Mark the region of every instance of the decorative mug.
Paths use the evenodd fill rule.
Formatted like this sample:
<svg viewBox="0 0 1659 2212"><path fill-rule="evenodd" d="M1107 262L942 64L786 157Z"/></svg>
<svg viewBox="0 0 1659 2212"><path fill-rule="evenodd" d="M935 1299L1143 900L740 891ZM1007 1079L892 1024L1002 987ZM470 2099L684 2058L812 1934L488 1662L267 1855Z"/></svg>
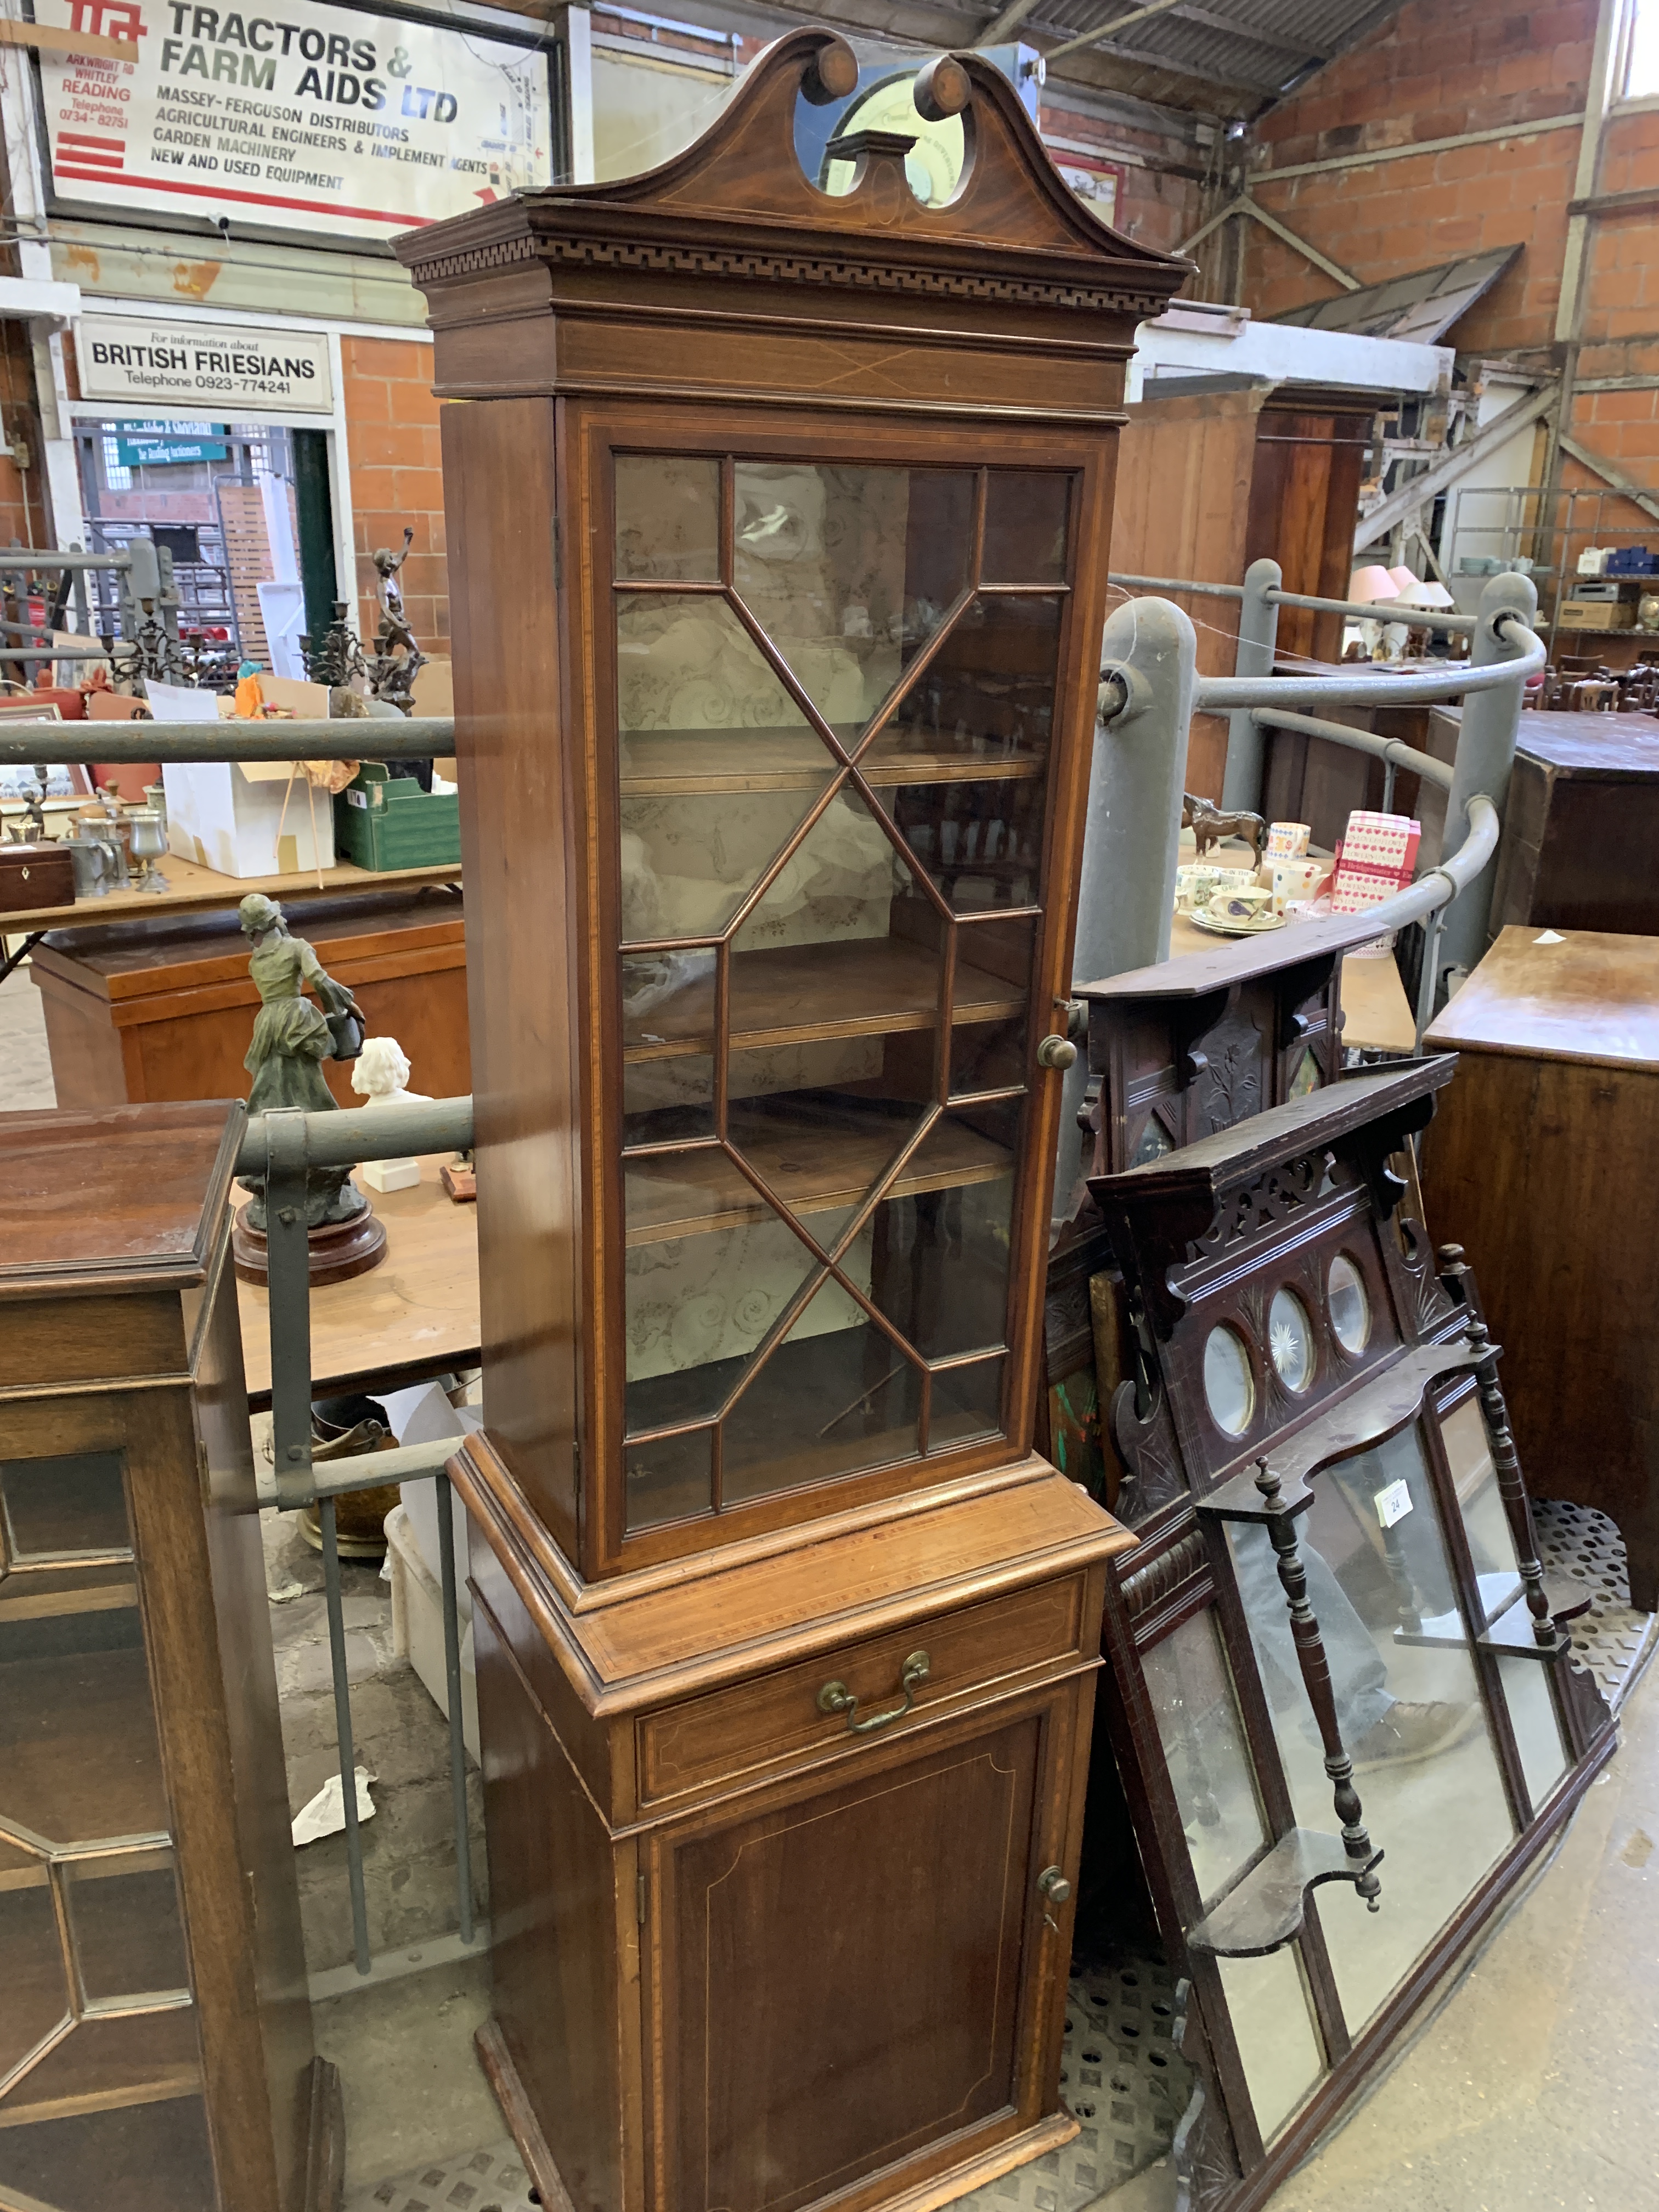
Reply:
<svg viewBox="0 0 1659 2212"><path fill-rule="evenodd" d="M1305 858L1310 849L1311 829L1310 824L1287 822L1273 822L1269 827L1266 853L1271 860Z"/></svg>
<svg viewBox="0 0 1659 2212"><path fill-rule="evenodd" d="M1312 895L1314 889L1328 871L1323 864L1297 859L1285 860L1275 859L1272 864L1271 896L1274 911L1282 913L1290 903L1306 902Z"/></svg>
<svg viewBox="0 0 1659 2212"><path fill-rule="evenodd" d="M1218 890L1210 897L1206 911L1215 919L1235 923L1250 923L1273 907L1273 893L1253 884L1247 884L1237 889Z"/></svg>
<svg viewBox="0 0 1659 2212"><path fill-rule="evenodd" d="M64 841L72 865L75 897L106 896L107 887L106 878L112 871L112 854L109 847L102 842L78 836Z"/></svg>

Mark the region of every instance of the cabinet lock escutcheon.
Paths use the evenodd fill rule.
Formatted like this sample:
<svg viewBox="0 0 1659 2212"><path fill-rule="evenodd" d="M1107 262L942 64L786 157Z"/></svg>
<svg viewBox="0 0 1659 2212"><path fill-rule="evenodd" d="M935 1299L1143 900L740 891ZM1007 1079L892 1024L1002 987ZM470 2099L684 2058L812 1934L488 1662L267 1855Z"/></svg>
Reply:
<svg viewBox="0 0 1659 2212"><path fill-rule="evenodd" d="M919 1650L909 1654L903 1662L899 1684L902 1703L860 1719L856 1717L858 1699L840 1679L833 1679L822 1686L816 1700L818 1710L825 1714L846 1716L848 1733L857 1735L872 1732L894 1722L913 1709L915 1687L928 1676L930 1662L927 1651Z"/></svg>

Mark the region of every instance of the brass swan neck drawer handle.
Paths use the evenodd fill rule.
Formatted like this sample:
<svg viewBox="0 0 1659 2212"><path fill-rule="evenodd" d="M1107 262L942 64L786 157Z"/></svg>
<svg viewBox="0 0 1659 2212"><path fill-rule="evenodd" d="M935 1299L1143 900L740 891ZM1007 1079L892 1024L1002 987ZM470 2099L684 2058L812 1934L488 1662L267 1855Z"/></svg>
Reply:
<svg viewBox="0 0 1659 2212"><path fill-rule="evenodd" d="M902 1717L913 1708L915 1687L927 1677L930 1667L928 1653L916 1650L903 1661L899 1686L903 1697L902 1704L860 1719L856 1717L858 1699L839 1679L827 1681L817 1693L817 1703L819 1711L830 1715L845 1714L848 1734L860 1735L874 1731Z"/></svg>

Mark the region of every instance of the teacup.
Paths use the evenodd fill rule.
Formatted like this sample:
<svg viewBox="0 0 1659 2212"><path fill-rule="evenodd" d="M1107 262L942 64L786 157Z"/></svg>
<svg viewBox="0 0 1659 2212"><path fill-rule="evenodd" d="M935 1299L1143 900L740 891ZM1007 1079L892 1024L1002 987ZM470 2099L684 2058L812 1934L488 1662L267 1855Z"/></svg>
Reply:
<svg viewBox="0 0 1659 2212"><path fill-rule="evenodd" d="M1228 880L1227 872L1215 867L1199 864L1186 864L1177 869L1177 907L1190 911L1202 911L1207 908L1212 896Z"/></svg>
<svg viewBox="0 0 1659 2212"><path fill-rule="evenodd" d="M1271 865L1271 896L1274 912L1283 912L1290 903L1306 902L1328 871L1324 864L1296 859L1275 859Z"/></svg>
<svg viewBox="0 0 1659 2212"><path fill-rule="evenodd" d="M1273 907L1274 893L1253 884L1247 884L1239 887L1218 890L1208 900L1206 910L1212 918L1233 923L1250 923Z"/></svg>

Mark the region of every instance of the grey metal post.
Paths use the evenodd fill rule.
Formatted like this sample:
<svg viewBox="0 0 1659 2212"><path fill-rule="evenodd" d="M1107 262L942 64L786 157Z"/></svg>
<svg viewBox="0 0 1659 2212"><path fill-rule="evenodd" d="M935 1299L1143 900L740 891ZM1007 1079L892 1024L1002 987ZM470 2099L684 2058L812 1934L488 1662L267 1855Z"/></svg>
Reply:
<svg viewBox="0 0 1659 2212"><path fill-rule="evenodd" d="M1488 798L1503 820L1518 732L1524 683L1518 678L1515 684L1498 686L1466 697L1446 811L1442 859L1456 853L1468 834L1468 801L1476 793ZM1483 590L1471 653L1472 665L1486 665L1520 657L1527 647L1504 624L1502 617L1513 615L1530 630L1536 620L1537 594L1530 578L1506 571L1492 577ZM1474 968L1486 950L1496 859L1448 908L1436 957L1435 992L1447 968Z"/></svg>
<svg viewBox="0 0 1659 2212"><path fill-rule="evenodd" d="M1086 982L1161 961L1169 956L1183 779L1195 672L1196 643L1193 623L1182 610L1163 599L1142 599L1118 607L1108 619L1103 637L1102 678L1115 677L1126 696L1122 707L1097 725L1091 772L1073 975ZM1066 1212L1081 1167L1081 1137L1076 1117L1087 1088L1086 1056L1081 1054L1065 1076L1055 1188L1057 1212Z"/></svg>
<svg viewBox="0 0 1659 2212"><path fill-rule="evenodd" d="M1278 606L1266 596L1282 586L1282 572L1278 563L1266 557L1251 563L1245 574L1234 670L1238 678L1268 678L1272 675L1276 647ZM1248 708L1231 710L1221 805L1225 811L1260 811L1262 795L1264 743L1261 731Z"/></svg>

